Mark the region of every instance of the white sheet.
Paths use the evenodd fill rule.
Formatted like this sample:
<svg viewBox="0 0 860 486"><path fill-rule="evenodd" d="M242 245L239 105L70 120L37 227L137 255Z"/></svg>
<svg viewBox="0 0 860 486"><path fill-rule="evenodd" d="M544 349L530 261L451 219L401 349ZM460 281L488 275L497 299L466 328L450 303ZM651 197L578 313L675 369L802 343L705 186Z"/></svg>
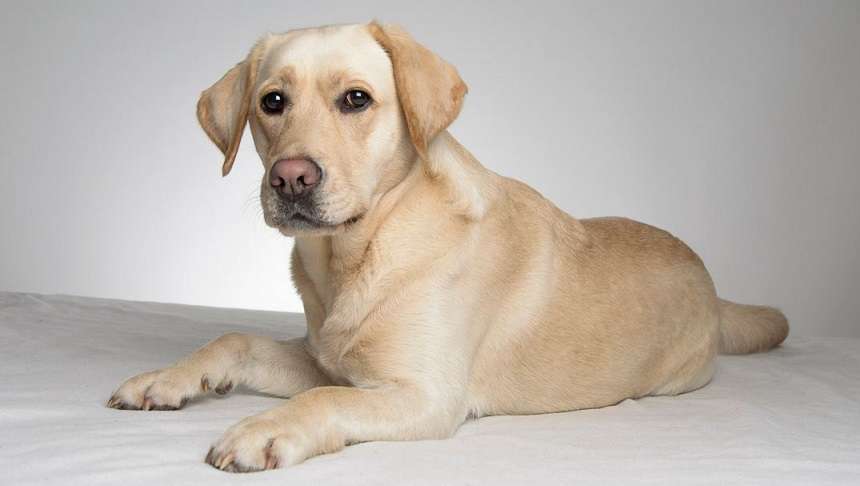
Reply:
<svg viewBox="0 0 860 486"><path fill-rule="evenodd" d="M0 484L117 484L176 485L207 484L616 484L623 483L680 484L859 484L860 472L860 340L791 338L783 348L761 355L721 358L716 379L706 388L683 396L645 398L602 409L540 416L490 417L466 423L453 439L436 441L369 443L352 446L339 453L317 457L293 468L238 476L218 471L202 462L209 445L233 422L276 405L279 399L241 392L193 402L184 410L172 412L143 412L110 410L103 405L115 387L130 375L169 364L220 334L233 330L282 337L303 335L302 315L0 292Z"/></svg>

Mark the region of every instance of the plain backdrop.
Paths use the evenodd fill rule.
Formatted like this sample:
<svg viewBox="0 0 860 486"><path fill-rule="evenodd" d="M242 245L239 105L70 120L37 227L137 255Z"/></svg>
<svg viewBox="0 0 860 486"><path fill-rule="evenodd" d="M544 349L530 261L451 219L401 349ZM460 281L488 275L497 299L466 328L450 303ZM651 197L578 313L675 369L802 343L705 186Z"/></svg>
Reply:
<svg viewBox="0 0 860 486"><path fill-rule="evenodd" d="M415 37L457 66L470 88L463 113L450 130L490 169L528 182L573 216L624 215L667 229L686 241L705 261L723 298L779 306L788 314L795 334L860 337L860 1L846 1L412 2L299 2L282 0L265 2L1 2L0 29L0 289L263 309L302 310L287 271L291 242L263 224L257 197L262 168L247 136L231 176L220 178L220 154L198 127L194 112L198 94L244 56L258 35L300 27L377 19L404 24Z"/></svg>

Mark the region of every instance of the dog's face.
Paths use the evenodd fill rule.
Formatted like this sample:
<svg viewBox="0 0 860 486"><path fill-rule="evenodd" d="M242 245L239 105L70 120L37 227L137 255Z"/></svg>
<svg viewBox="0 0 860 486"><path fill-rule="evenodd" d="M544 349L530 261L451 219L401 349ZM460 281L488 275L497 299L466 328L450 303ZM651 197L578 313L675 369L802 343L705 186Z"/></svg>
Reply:
<svg viewBox="0 0 860 486"><path fill-rule="evenodd" d="M261 186L261 198L266 222L274 227L300 230L330 229L359 219L369 207L375 194L403 179L411 146L406 126L402 118L389 57L364 27L355 26L293 32L270 39L259 69L249 120L256 147L266 170Z"/></svg>
<svg viewBox="0 0 860 486"><path fill-rule="evenodd" d="M415 162L416 154L425 156L429 141L456 118L466 89L453 68L397 29L373 24L299 30L263 38L253 49L247 59L229 71L223 78L201 95L197 113L204 130L225 154L224 174L230 171L246 121L250 126L256 148L265 169L261 186L261 201L266 222L286 234L327 234L349 227L373 207L375 200L402 180Z"/></svg>

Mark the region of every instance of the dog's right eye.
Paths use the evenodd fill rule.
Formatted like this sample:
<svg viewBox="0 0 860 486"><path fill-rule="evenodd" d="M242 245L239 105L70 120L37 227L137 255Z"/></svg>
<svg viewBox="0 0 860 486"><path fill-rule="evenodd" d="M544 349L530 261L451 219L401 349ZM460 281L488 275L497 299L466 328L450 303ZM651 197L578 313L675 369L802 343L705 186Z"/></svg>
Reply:
<svg viewBox="0 0 860 486"><path fill-rule="evenodd" d="M285 104L285 97L280 92L274 91L276 92L271 92L263 96L261 100L261 107L264 112L268 114L279 114L283 112Z"/></svg>

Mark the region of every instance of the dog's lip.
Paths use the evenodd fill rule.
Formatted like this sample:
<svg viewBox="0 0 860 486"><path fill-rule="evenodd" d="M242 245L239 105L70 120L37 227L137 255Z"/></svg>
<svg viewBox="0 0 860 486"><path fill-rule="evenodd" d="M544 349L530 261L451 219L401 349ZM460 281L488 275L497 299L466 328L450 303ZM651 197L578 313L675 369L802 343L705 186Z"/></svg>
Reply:
<svg viewBox="0 0 860 486"><path fill-rule="evenodd" d="M310 216L299 211L297 211L286 217L285 226L289 226L289 222L298 222L312 227L316 229L329 228L334 228L342 226L347 227L356 223L362 219L364 215L363 213L350 217L338 223L333 223Z"/></svg>
<svg viewBox="0 0 860 486"><path fill-rule="evenodd" d="M361 220L364 216L364 213L360 213L360 214L350 217L338 224L345 226L349 226L356 223Z"/></svg>
<svg viewBox="0 0 860 486"><path fill-rule="evenodd" d="M287 217L287 221L291 221L296 220L305 223L317 225L324 225L324 222L318 219L305 215L300 212L295 212Z"/></svg>
<svg viewBox="0 0 860 486"><path fill-rule="evenodd" d="M320 229L332 226L330 223L309 215L297 211L288 215L284 215L282 222L279 226L292 227L295 229L300 229L304 228L311 229Z"/></svg>

